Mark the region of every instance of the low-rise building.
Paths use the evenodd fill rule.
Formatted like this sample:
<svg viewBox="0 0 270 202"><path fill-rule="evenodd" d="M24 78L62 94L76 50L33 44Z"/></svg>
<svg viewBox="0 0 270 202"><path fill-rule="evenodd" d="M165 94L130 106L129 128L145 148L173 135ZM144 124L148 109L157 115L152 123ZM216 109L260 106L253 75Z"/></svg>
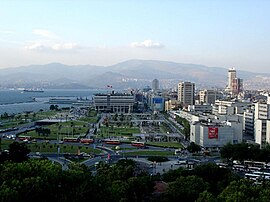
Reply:
<svg viewBox="0 0 270 202"><path fill-rule="evenodd" d="M212 106L208 104L201 104L199 105L189 105L188 107L188 111L191 112L198 112L207 113L211 113L212 111Z"/></svg>

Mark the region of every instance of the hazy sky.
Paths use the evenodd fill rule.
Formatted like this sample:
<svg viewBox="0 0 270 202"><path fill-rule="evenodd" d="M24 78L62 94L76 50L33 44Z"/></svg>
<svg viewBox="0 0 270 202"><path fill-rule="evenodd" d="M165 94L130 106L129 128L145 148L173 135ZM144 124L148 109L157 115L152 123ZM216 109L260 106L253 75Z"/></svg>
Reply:
<svg viewBox="0 0 270 202"><path fill-rule="evenodd" d="M164 60L187 63L203 64L209 66L232 67L239 69L260 72L269 72L270 68L270 0L242 0L209 0L187 1L173 0L146 0L117 0L98 1L81 0L0 0L0 68L33 64L43 64L53 62L59 62L67 64L80 64L109 65L130 59L151 59Z"/></svg>

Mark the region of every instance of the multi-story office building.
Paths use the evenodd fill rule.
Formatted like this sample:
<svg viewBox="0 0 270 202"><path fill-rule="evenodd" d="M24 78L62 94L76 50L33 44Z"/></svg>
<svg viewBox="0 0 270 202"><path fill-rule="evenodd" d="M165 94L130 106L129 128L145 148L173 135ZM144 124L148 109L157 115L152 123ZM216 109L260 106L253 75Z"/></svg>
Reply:
<svg viewBox="0 0 270 202"><path fill-rule="evenodd" d="M258 103L255 103L255 107L254 124L255 142L259 144L263 147L266 143L270 143L270 107L269 96L267 102Z"/></svg>
<svg viewBox="0 0 270 202"><path fill-rule="evenodd" d="M227 89L230 91L232 91L232 85L233 81L236 77L236 72L235 68L230 68L228 71L228 84Z"/></svg>
<svg viewBox="0 0 270 202"><path fill-rule="evenodd" d="M98 111L110 112L117 113L128 113L133 112L134 108L135 100L135 96L131 94L111 93L113 94L97 94L93 97L95 109Z"/></svg>
<svg viewBox="0 0 270 202"><path fill-rule="evenodd" d="M199 93L199 102L201 103L210 104L214 104L216 99L216 92L213 90L200 90Z"/></svg>
<svg viewBox="0 0 270 202"><path fill-rule="evenodd" d="M228 115L239 114L243 114L245 110L249 107L250 103L244 102L227 101L223 100L216 100L214 106L213 104L213 109L212 113L216 115Z"/></svg>
<svg viewBox="0 0 270 202"><path fill-rule="evenodd" d="M238 78L234 78L232 81L232 85L231 88L232 88L231 90L232 94L236 95L243 91L243 79Z"/></svg>
<svg viewBox="0 0 270 202"><path fill-rule="evenodd" d="M152 82L152 90L155 91L159 90L160 89L159 84L159 80L158 79L154 79Z"/></svg>
<svg viewBox="0 0 270 202"><path fill-rule="evenodd" d="M160 112L164 111L164 98L160 97L152 97L151 104L151 109L155 112Z"/></svg>
<svg viewBox="0 0 270 202"><path fill-rule="evenodd" d="M227 91L231 94L235 96L239 94L239 93L243 91L243 79L237 78L236 75L236 70L234 68L230 68L228 71L228 82L226 90Z"/></svg>
<svg viewBox="0 0 270 202"><path fill-rule="evenodd" d="M248 109L244 112L243 117L243 129L245 132L245 134L254 136L254 109L250 108L252 109Z"/></svg>
<svg viewBox="0 0 270 202"><path fill-rule="evenodd" d="M167 101L165 101L165 111L170 111L175 109L179 109L180 105L180 102L177 100L171 99Z"/></svg>
<svg viewBox="0 0 270 202"><path fill-rule="evenodd" d="M228 143L233 143L233 144L242 142L242 123L240 123L236 121L218 122L214 123L210 122L203 122L199 121L201 122L195 122L191 123L190 128L190 141L195 143L203 147L208 148L219 148L223 146Z"/></svg>
<svg viewBox="0 0 270 202"><path fill-rule="evenodd" d="M195 96L194 98L195 90L195 84L190 82L180 82L178 85L178 101L180 101L184 106L193 105L195 101Z"/></svg>

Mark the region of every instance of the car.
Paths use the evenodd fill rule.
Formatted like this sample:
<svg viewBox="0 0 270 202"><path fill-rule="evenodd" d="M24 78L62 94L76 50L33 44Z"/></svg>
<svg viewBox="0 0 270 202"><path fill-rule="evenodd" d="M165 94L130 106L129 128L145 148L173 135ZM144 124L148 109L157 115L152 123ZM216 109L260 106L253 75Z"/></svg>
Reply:
<svg viewBox="0 0 270 202"><path fill-rule="evenodd" d="M176 162L175 165L183 165L187 164L187 161L185 160L180 160Z"/></svg>
<svg viewBox="0 0 270 202"><path fill-rule="evenodd" d="M81 151L80 156L86 157L90 157L90 155L88 153L82 152Z"/></svg>

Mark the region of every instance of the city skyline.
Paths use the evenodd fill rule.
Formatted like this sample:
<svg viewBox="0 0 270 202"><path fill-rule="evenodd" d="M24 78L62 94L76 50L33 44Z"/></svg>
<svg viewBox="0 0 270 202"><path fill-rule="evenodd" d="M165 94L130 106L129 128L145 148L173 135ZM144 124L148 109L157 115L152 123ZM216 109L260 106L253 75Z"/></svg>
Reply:
<svg viewBox="0 0 270 202"><path fill-rule="evenodd" d="M270 2L264 1L188 1L173 1L169 2L157 1L93 1L69 1L65 0L44 2L31 0L27 1L2 1L0 15L2 19L0 31L0 52L2 56L0 68L4 68L34 64L45 64L53 62L58 62L71 65L77 64L110 65L131 59L162 60L184 63L202 64L202 65L227 68L234 67L239 70L262 72L267 73L269 62L267 54L270 50L270 26L269 19Z"/></svg>

